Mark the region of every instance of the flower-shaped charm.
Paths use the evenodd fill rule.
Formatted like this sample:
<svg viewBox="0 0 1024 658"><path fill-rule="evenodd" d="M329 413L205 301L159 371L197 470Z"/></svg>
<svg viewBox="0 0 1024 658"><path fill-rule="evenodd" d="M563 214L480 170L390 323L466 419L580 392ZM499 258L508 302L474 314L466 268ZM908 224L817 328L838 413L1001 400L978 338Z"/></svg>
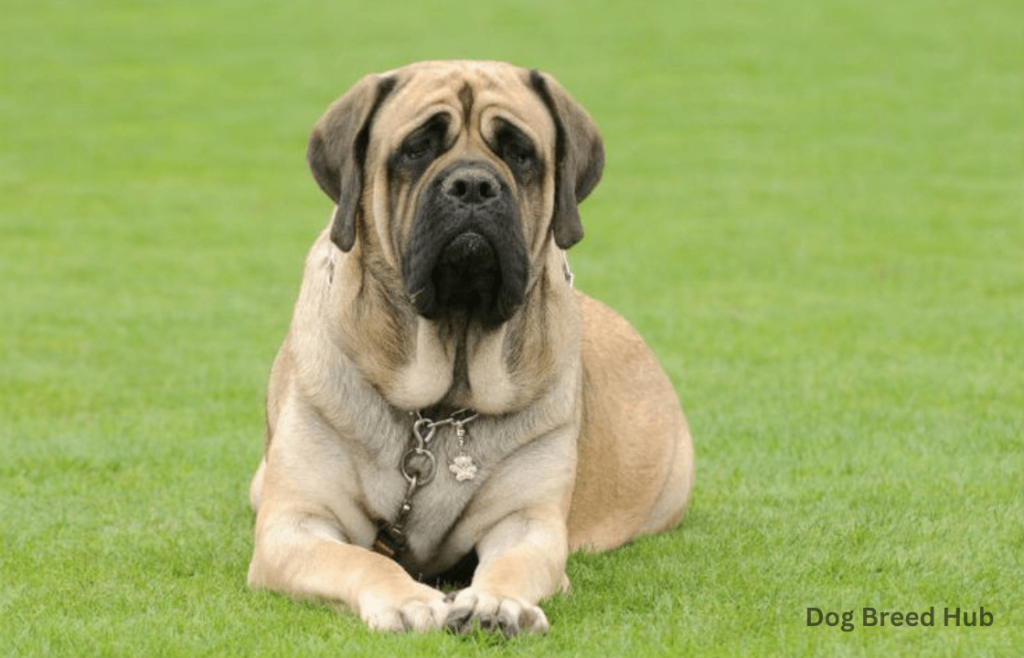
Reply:
<svg viewBox="0 0 1024 658"><path fill-rule="evenodd" d="M473 461L471 456L465 454L461 454L454 457L448 468L455 476L458 482L473 480L477 471L477 468Z"/></svg>

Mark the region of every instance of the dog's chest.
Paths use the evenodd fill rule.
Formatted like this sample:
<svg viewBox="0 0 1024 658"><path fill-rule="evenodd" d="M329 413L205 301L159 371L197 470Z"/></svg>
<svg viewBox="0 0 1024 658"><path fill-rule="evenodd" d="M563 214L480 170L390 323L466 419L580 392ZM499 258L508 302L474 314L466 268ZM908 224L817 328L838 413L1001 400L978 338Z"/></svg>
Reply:
<svg viewBox="0 0 1024 658"><path fill-rule="evenodd" d="M412 430L400 454L392 449L380 455L375 466L379 474L366 488L371 494L371 506L379 532L374 545L377 551L396 559L411 571L429 573L462 555L445 555L453 533L465 516L465 510L488 476L494 462L494 447L483 427L468 429L456 423L446 423L425 431L420 428Z"/></svg>

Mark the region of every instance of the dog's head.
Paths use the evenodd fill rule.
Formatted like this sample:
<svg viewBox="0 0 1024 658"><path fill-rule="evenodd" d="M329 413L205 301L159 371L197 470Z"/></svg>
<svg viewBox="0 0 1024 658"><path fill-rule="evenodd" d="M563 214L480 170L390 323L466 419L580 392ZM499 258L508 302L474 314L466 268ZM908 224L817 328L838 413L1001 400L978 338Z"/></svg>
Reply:
<svg viewBox="0 0 1024 658"><path fill-rule="evenodd" d="M590 117L549 75L495 62L422 62L380 75L366 76L330 107L313 129L307 154L315 180L337 205L331 229L331 240L346 253L363 241L400 275L404 289L416 311L426 319L465 317L493 327L509 319L521 304L551 241L566 250L583 237L577 206L599 182L604 158L600 135Z"/></svg>

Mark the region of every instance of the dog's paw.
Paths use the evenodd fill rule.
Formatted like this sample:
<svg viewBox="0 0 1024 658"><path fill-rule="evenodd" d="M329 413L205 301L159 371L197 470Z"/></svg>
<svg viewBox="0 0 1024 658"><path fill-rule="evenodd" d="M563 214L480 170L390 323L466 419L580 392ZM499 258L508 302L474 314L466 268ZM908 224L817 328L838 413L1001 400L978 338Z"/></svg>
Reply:
<svg viewBox="0 0 1024 658"><path fill-rule="evenodd" d="M423 585L416 593L397 601L391 598L367 596L360 603L360 616L370 629L385 631L400 632L410 631L423 632L440 628L446 623L449 606L442 593Z"/></svg>
<svg viewBox="0 0 1024 658"><path fill-rule="evenodd" d="M500 632L507 637L524 633L547 633L549 626L545 613L537 606L515 597L501 597L471 587L457 593L451 602L444 625L450 630L459 634L471 632L476 624L485 632Z"/></svg>

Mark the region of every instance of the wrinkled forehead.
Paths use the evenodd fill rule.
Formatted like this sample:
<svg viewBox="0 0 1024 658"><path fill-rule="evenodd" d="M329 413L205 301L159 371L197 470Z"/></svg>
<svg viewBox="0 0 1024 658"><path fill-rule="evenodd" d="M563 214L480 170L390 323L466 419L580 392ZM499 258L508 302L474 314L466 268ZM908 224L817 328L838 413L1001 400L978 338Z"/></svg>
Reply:
<svg viewBox="0 0 1024 658"><path fill-rule="evenodd" d="M374 128L381 130L380 138L389 143L396 143L424 122L442 112L449 114L453 121L452 129L465 130L467 125L487 136L494 128L495 118L508 121L532 137L539 144L553 144L555 132L554 122L542 100L529 85L529 71L516 67L483 62L431 63L427 62L390 73L397 78L396 88L380 110Z"/></svg>

